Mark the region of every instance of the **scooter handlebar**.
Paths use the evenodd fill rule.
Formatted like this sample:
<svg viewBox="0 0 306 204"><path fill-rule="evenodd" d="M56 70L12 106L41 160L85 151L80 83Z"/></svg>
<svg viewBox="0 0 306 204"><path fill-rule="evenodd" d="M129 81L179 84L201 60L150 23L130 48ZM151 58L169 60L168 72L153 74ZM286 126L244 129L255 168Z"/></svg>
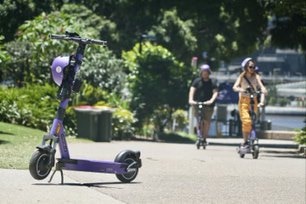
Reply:
<svg viewBox="0 0 306 204"><path fill-rule="evenodd" d="M51 34L50 37L51 39L64 40L68 40L73 41L78 43L87 44L91 44L106 45L107 43L107 41L97 40L96 39L82 38L78 36L61 35L55 34Z"/></svg>

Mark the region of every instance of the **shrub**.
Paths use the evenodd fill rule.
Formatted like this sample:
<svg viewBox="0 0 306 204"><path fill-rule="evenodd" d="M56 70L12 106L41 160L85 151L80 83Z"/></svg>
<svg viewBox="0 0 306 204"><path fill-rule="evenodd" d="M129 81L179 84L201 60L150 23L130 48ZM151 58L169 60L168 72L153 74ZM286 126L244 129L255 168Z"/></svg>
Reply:
<svg viewBox="0 0 306 204"><path fill-rule="evenodd" d="M129 139L133 136L134 132L134 127L132 126L135 121L133 113L132 114L129 110L122 108L118 108L114 110L112 124L113 138L116 139Z"/></svg>
<svg viewBox="0 0 306 204"><path fill-rule="evenodd" d="M185 130L183 129L187 126L188 122L187 114L185 110L180 109L176 110L172 115L172 119L174 123L175 120L175 130Z"/></svg>
<svg viewBox="0 0 306 204"><path fill-rule="evenodd" d="M294 138L294 140L300 144L305 145L306 145L306 128L305 126L302 130L298 131Z"/></svg>
<svg viewBox="0 0 306 204"><path fill-rule="evenodd" d="M49 85L40 86L36 85L28 85L22 88L0 88L0 116L3 121L35 128L46 130L51 118L54 116L56 108L56 100L54 100L56 90Z"/></svg>
<svg viewBox="0 0 306 204"><path fill-rule="evenodd" d="M56 99L56 87L52 86L48 84L42 85L35 85L31 84L33 85L28 85L22 88L0 88L0 115L1 121L16 124L22 125L38 129L45 131L48 131L54 117L58 106L58 102ZM66 133L69 134L74 133L72 130L76 128L74 112L69 107L66 112L66 115L64 123L67 127Z"/></svg>

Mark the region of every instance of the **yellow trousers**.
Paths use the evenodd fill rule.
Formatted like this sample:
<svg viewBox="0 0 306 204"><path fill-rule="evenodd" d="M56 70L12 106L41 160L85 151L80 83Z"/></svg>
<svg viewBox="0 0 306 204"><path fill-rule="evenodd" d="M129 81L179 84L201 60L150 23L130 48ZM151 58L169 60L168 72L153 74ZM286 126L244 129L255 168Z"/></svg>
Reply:
<svg viewBox="0 0 306 204"><path fill-rule="evenodd" d="M247 133L251 131L252 127L252 122L250 114L251 104L250 105L251 100L249 97L241 96L239 99L239 105L238 103L239 108L240 120L241 118L242 126L242 132ZM258 109L257 104L258 104L257 100L258 99L254 98L254 110L257 115Z"/></svg>

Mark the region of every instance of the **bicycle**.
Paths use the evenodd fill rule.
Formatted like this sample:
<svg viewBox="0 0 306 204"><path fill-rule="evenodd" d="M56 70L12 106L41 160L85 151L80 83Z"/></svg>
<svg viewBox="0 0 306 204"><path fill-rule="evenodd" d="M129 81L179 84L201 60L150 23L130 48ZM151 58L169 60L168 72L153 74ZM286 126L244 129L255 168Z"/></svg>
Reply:
<svg viewBox="0 0 306 204"><path fill-rule="evenodd" d="M71 96L72 92L79 92L82 82L81 80L76 78L76 75L80 68L82 63L86 46L92 44L106 46L106 41L84 38L80 37L77 33L66 32L65 35L50 35L50 39L71 41L78 44L76 55L56 57L52 62L51 69L52 78L59 87L57 96L60 101L55 118L54 119L49 134L43 136L42 143L36 147L37 149L32 156L29 163L29 170L31 175L34 179L41 180L47 177L55 165L55 169L49 181L51 182L56 171L61 172L61 182L63 185L64 181L63 170L69 170L106 173L113 173L121 182L126 183L133 181L137 176L139 169L142 165L139 151L126 150L119 152L113 161L99 161L95 160L73 159L70 156L64 130L63 122L66 109ZM55 163L55 155L57 145L59 146L60 154L60 158L57 158L57 162Z"/></svg>
<svg viewBox="0 0 306 204"><path fill-rule="evenodd" d="M248 138L248 145L245 147L244 148L241 144L237 149L237 151L241 158L244 158L245 154L252 154L253 159L257 159L259 155L259 142L258 138L256 134L256 130L255 125L257 120L257 116L254 109L255 107L255 100L254 100L256 96L261 94L261 92L259 91L254 91L253 89L249 88L246 91L246 93L248 93L250 97L250 105L251 105L249 113L251 118L252 124L252 128Z"/></svg>

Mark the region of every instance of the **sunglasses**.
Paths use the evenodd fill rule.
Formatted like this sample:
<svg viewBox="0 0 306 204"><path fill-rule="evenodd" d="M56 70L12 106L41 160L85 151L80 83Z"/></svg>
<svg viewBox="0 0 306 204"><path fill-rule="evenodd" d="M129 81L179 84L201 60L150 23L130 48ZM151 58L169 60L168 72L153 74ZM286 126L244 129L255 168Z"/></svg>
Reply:
<svg viewBox="0 0 306 204"><path fill-rule="evenodd" d="M255 67L253 66L248 66L248 68L255 69Z"/></svg>

